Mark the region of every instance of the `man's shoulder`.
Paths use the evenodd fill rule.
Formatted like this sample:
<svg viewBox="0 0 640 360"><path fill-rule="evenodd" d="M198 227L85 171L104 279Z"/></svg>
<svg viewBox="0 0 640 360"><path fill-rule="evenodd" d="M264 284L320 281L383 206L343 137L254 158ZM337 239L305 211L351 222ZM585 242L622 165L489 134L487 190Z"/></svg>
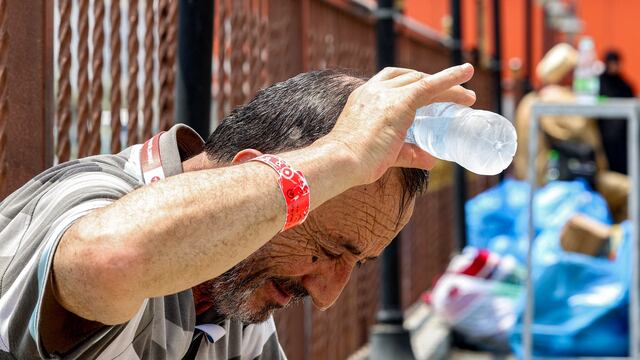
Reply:
<svg viewBox="0 0 640 360"><path fill-rule="evenodd" d="M11 194L0 203L0 275L0 298L28 263L40 254L46 241L51 238L51 234L64 219L74 217L76 213L85 212L113 201L138 187L137 179L123 171L126 158L116 155L101 155L59 164L42 172Z"/></svg>
<svg viewBox="0 0 640 360"><path fill-rule="evenodd" d="M22 187L12 194L20 193L22 189L38 186L52 185L58 182L64 181L76 175L84 173L104 173L113 175L128 180L133 177L125 171L128 158L118 154L107 154L105 155L99 155L73 160L58 164L45 170L30 180Z"/></svg>
<svg viewBox="0 0 640 360"><path fill-rule="evenodd" d="M0 203L0 213L5 223L9 220L13 219L20 213L30 213L34 210L36 205L48 199L52 199L67 194L72 191L79 192L93 192L102 190L111 186L129 189L133 189L139 185L139 180L134 176L126 171L127 159L120 155L100 155L66 162L54 166L37 175L11 194ZM0 224L1 231L3 224Z"/></svg>

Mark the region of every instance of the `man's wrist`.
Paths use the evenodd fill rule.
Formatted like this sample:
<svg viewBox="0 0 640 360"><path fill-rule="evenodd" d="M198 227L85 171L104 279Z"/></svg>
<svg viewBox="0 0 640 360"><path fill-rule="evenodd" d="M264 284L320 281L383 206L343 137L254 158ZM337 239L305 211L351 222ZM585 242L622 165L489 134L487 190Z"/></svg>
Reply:
<svg viewBox="0 0 640 360"><path fill-rule="evenodd" d="M358 169L354 154L343 145L338 142L328 141L316 141L311 145L303 149L283 154L282 157L295 168L299 170L304 174L309 186L311 197L310 209L312 210L331 198L361 183Z"/></svg>
<svg viewBox="0 0 640 360"><path fill-rule="evenodd" d="M324 138L315 142L312 146L318 149L319 153L323 154L328 160L328 164L331 168L330 172L332 176L343 185L345 191L355 186L361 185L365 182L363 172L360 166L360 159L352 148L344 142L332 139L325 139Z"/></svg>
<svg viewBox="0 0 640 360"><path fill-rule="evenodd" d="M307 217L309 210L309 187L303 174L289 165L287 161L276 155L265 154L252 159L250 161L257 161L267 165L277 172L279 178L278 182L287 206L287 216L282 232L303 222Z"/></svg>

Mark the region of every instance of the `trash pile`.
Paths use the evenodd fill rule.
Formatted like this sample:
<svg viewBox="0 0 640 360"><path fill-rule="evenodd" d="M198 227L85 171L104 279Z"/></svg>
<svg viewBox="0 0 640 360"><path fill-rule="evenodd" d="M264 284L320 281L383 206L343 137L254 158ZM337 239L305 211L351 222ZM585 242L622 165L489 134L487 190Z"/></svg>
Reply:
<svg viewBox="0 0 640 360"><path fill-rule="evenodd" d="M533 329L533 356L626 356L628 349L628 311L630 276L630 225L627 221L615 226L606 200L584 180L564 181L552 181L535 192L533 204L534 239L532 255L535 302ZM466 211L469 246L459 255L455 257L426 298L438 314L469 343L483 349L498 352L512 351L522 358L522 338L525 298L526 259L528 246L529 197L530 187L526 182L508 179L467 202Z"/></svg>

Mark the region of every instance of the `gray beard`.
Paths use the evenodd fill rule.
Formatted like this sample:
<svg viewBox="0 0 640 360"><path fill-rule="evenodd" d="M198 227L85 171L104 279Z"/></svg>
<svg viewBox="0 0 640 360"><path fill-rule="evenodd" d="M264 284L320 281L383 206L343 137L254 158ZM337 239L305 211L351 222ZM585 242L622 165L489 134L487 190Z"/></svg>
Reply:
<svg viewBox="0 0 640 360"><path fill-rule="evenodd" d="M291 302L285 306L281 306L280 304L267 302L259 309L252 309L249 302L253 292L259 289L273 279L266 273L266 269L255 270L254 261L250 258L239 263L218 277L207 282L206 287L209 292L208 295L213 303L213 307L216 312L228 319L239 321L246 324L252 324L266 321L273 313L276 310L285 308L303 299L306 294L299 290L293 293L294 296Z"/></svg>
<svg viewBox="0 0 640 360"><path fill-rule="evenodd" d="M267 304L262 308L257 310L249 308L249 301L253 292L263 286L268 280L261 276L251 276L248 280L246 276L242 276L243 271L236 266L215 279L211 280L211 299L214 305L215 311L226 318L240 321L244 323L257 323L265 321L269 318L275 309L280 307L276 304Z"/></svg>

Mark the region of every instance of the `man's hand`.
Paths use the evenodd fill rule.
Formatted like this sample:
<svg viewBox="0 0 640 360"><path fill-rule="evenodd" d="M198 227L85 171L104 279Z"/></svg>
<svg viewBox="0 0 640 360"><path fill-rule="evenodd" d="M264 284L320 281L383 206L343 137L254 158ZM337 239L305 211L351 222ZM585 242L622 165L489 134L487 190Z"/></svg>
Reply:
<svg viewBox="0 0 640 360"><path fill-rule="evenodd" d="M352 154L358 164L353 186L375 182L391 167L408 167L428 169L434 165L434 158L414 145L404 143L406 134L413 121L417 109L435 102L454 102L469 106L475 102L475 93L459 86L471 79L474 71L470 63L446 69L433 75L430 75L409 69L397 68L385 68L351 94L333 130L321 142L336 142L344 145Z"/></svg>

